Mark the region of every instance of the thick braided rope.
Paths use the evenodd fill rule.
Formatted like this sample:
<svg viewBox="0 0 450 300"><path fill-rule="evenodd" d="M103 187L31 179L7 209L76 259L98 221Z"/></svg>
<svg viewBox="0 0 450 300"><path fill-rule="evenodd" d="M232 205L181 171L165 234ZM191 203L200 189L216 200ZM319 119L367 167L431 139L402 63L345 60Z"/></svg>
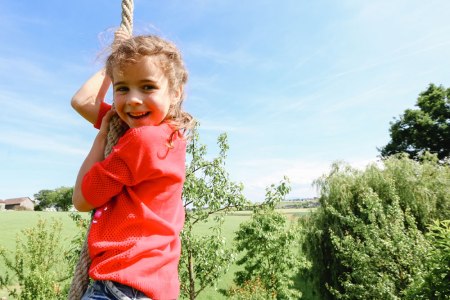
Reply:
<svg viewBox="0 0 450 300"><path fill-rule="evenodd" d="M80 254L80 257L76 267L68 297L68 300L80 300L84 294L89 284L89 276L88 272L91 261L88 250L88 237L91 225L90 223ZM126 131L127 127L120 119L117 115L114 115L110 121L108 134L105 149L105 158L111 153L112 148ZM130 36L132 35L133 17L133 0L122 0L122 16L121 29L126 31Z"/></svg>
<svg viewBox="0 0 450 300"><path fill-rule="evenodd" d="M88 272L91 261L88 250L87 239L90 228L91 224L90 223L85 240L83 244L80 252L80 256L76 266L74 276L72 280L71 286L69 291L68 300L80 300L86 290L89 283L89 277Z"/></svg>
<svg viewBox="0 0 450 300"><path fill-rule="evenodd" d="M113 146L116 145L119 138L123 135L127 128L116 114L110 120L108 135L107 138L107 142L105 148L105 157L109 155L111 151ZM120 27L124 31L129 34L127 36L132 36L133 21L133 0L122 0L122 19Z"/></svg>
<svg viewBox="0 0 450 300"><path fill-rule="evenodd" d="M112 116L109 125L109 129L106 142L104 154L106 158L111 152L114 145L116 145L119 139L125 132L128 128L128 126L121 121L117 114Z"/></svg>
<svg viewBox="0 0 450 300"><path fill-rule="evenodd" d="M121 28L126 30L129 36L132 36L133 22L133 0L122 0L122 15Z"/></svg>

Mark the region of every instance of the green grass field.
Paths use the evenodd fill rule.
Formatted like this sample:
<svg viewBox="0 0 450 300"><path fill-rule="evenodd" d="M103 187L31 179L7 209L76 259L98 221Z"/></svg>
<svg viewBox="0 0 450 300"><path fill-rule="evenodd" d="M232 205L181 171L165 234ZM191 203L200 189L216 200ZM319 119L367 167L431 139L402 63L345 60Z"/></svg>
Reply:
<svg viewBox="0 0 450 300"><path fill-rule="evenodd" d="M15 251L16 237L22 229L28 228L34 226L40 218L50 221L54 219L60 220L63 225L63 243L69 244L71 240L76 234L78 230L68 213L58 212L18 212L4 211L0 213L0 246L5 248L10 251ZM237 230L242 222L250 218L252 212L244 211L235 212L230 215L226 216L223 231L223 233L227 240L229 247L231 247L233 242L234 234ZM239 267L233 264L228 273L221 278L217 286L218 289L227 289L232 285L234 274ZM227 299L213 288L208 288L197 298L200 300L207 299L214 300ZM308 214L312 210L308 209L291 209L287 210L279 210L293 219ZM310 295L307 286L300 281L297 285L303 287L304 299L316 299ZM211 225L206 223L198 226L197 229L199 234L207 234ZM0 263L0 274L4 274L6 268L1 260ZM0 289L0 298L6 296L6 291Z"/></svg>

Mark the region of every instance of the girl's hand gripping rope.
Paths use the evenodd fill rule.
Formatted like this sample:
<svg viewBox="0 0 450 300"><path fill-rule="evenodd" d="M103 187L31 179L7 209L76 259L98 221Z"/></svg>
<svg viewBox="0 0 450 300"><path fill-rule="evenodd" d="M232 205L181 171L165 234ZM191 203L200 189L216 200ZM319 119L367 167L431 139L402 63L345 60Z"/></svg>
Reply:
<svg viewBox="0 0 450 300"><path fill-rule="evenodd" d="M106 138L108 134L109 130L109 124L111 119L116 113L114 105L113 105L110 110L106 113L102 120L99 132L98 131L98 135L101 135Z"/></svg>

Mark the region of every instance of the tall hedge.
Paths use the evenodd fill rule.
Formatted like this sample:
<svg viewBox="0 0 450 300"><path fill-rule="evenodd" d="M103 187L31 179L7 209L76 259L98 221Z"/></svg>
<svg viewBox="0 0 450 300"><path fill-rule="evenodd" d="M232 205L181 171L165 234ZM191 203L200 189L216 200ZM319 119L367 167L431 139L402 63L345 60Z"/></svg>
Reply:
<svg viewBox="0 0 450 300"><path fill-rule="evenodd" d="M428 158L420 163L399 155L386 159L378 165L374 164L361 171L342 163L337 163L333 165L330 173L321 177L315 183L320 193L320 208L308 219L302 221L303 250L312 264L311 274L315 279L324 299L403 299L408 288L425 268L425 260L427 253L431 249L431 244L425 237L426 225L434 218L448 218L450 197L449 188L450 173L448 165L439 164L436 159Z"/></svg>

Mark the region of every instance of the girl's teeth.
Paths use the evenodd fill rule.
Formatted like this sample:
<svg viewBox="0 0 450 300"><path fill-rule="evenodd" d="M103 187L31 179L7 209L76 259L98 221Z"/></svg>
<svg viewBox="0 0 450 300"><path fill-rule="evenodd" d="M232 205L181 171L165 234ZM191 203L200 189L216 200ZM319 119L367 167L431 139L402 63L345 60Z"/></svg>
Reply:
<svg viewBox="0 0 450 300"><path fill-rule="evenodd" d="M143 112L141 113L129 113L130 116L135 117L140 117L148 114L148 112Z"/></svg>

